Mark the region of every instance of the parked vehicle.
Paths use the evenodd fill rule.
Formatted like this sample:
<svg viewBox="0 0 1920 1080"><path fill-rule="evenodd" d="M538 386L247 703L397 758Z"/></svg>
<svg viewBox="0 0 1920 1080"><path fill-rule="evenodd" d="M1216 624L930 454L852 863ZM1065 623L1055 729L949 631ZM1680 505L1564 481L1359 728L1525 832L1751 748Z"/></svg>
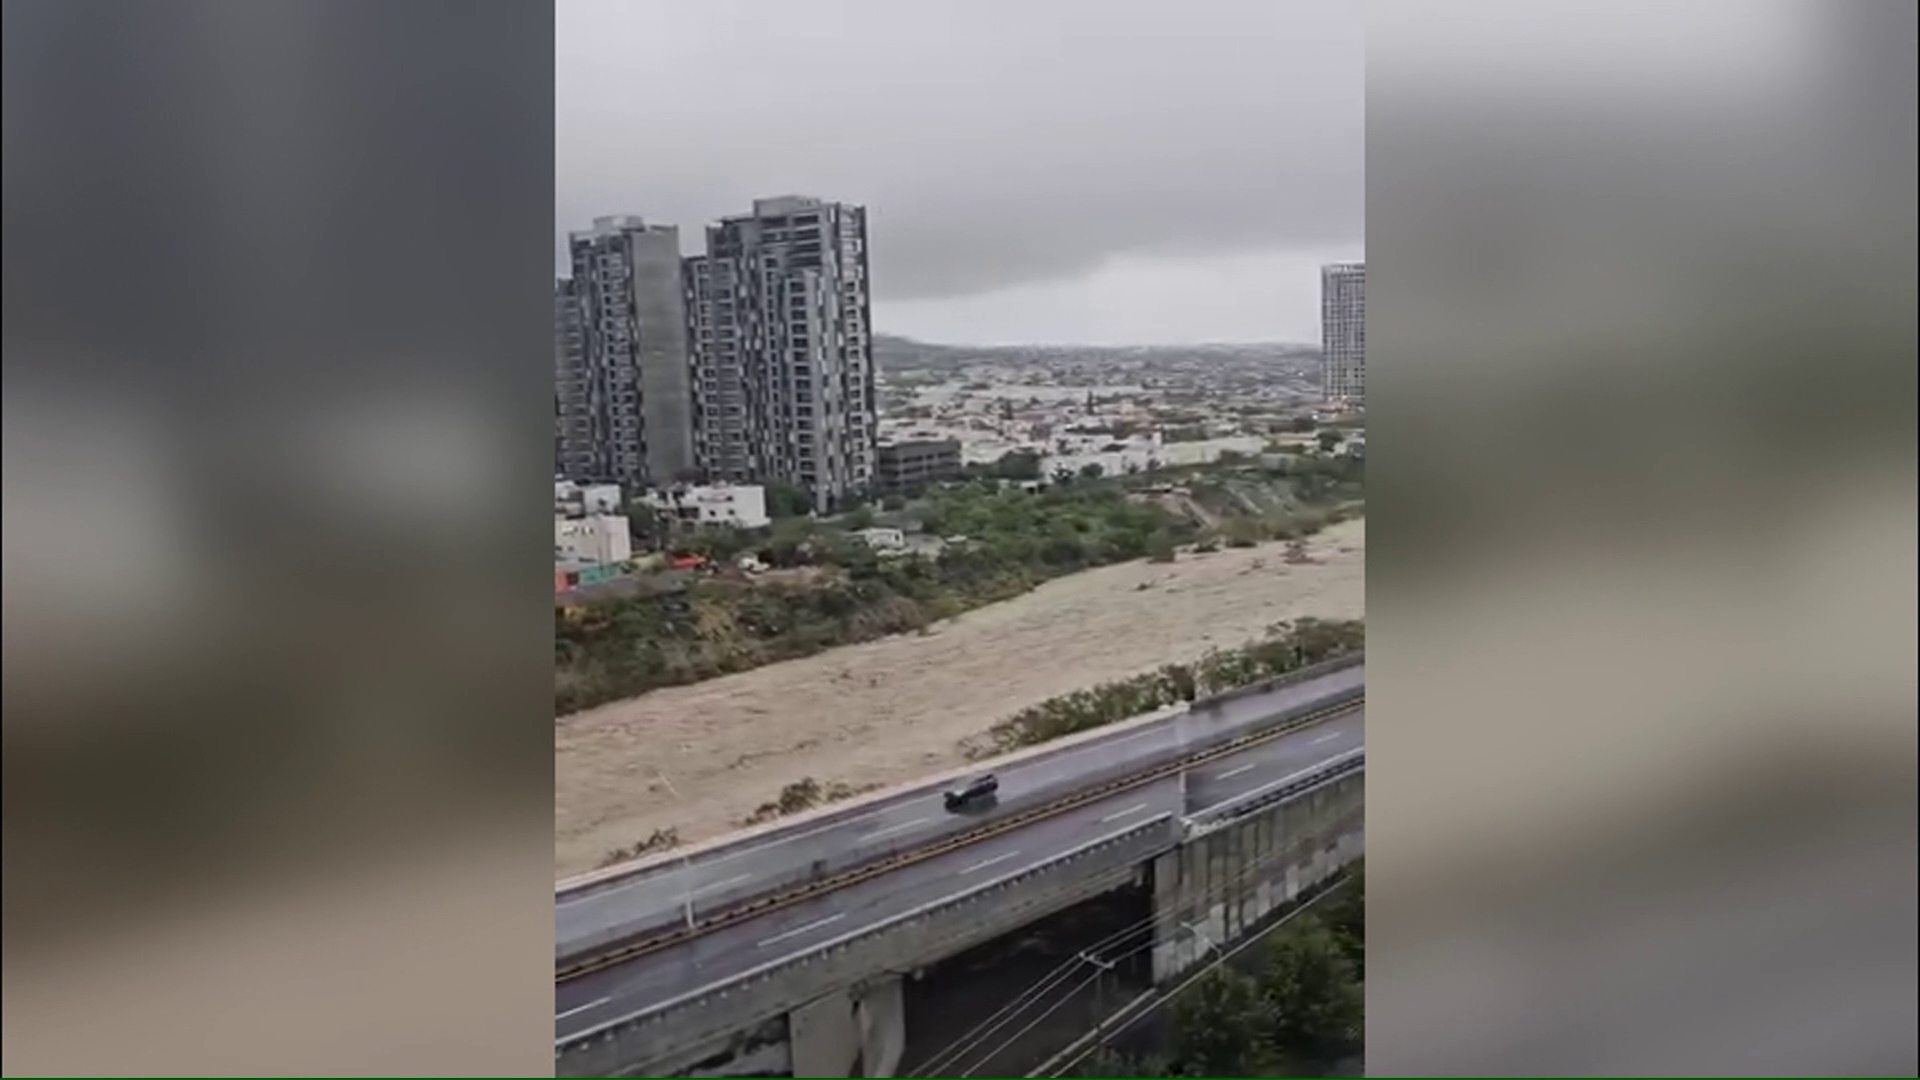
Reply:
<svg viewBox="0 0 1920 1080"><path fill-rule="evenodd" d="M945 793L944 800L946 808L950 811L958 811L974 805L989 801L996 797L998 788L997 778L991 774L985 774L969 781L963 785L949 790Z"/></svg>

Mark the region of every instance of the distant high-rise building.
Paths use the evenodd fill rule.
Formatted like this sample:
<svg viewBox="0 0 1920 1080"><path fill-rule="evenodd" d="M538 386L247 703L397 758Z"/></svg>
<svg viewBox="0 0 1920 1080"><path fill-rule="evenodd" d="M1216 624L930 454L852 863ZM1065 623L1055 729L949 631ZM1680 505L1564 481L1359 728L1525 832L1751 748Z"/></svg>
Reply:
<svg viewBox="0 0 1920 1080"><path fill-rule="evenodd" d="M594 435L600 428L591 409L593 376L588 366L585 328L574 281L564 278L555 281L555 390L556 476L595 480L600 446Z"/></svg>
<svg viewBox="0 0 1920 1080"><path fill-rule="evenodd" d="M570 479L615 482L631 490L672 481L695 470L694 403L677 228L647 224L636 216L597 217L591 229L570 234L571 278L556 282L556 373L559 472Z"/></svg>
<svg viewBox="0 0 1920 1080"><path fill-rule="evenodd" d="M1363 404L1365 397L1365 263L1339 263L1322 267L1322 298L1323 394L1327 401Z"/></svg>
<svg viewBox="0 0 1920 1080"><path fill-rule="evenodd" d="M739 483L787 482L805 488L817 510L831 510L875 482L876 433L875 374L871 358L867 235L864 208L792 195L755 201L752 212L708 226L706 255L686 259L685 292L693 354L698 422L695 442L700 464L711 480Z"/></svg>

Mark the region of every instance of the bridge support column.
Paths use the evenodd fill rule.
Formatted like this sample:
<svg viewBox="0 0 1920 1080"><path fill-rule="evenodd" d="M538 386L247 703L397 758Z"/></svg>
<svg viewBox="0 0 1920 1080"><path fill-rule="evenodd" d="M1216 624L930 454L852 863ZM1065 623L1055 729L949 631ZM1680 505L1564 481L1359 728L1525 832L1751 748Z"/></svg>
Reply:
<svg viewBox="0 0 1920 1080"><path fill-rule="evenodd" d="M855 1019L853 999L844 991L834 991L789 1011L789 1034L792 1074L797 1077L852 1077L860 1056L863 1042Z"/></svg>
<svg viewBox="0 0 1920 1080"><path fill-rule="evenodd" d="M1226 947L1272 914L1364 853L1360 813L1364 796L1364 778L1356 774L1290 801L1260 809L1233 823L1197 835L1189 831L1180 846L1155 858L1152 864L1155 923L1151 973L1158 985L1189 969L1213 950Z"/></svg>
<svg viewBox="0 0 1920 1080"><path fill-rule="evenodd" d="M867 985L856 998L855 1011L861 1038L861 1074L866 1077L894 1077L905 1048L906 1029L901 977L893 976Z"/></svg>
<svg viewBox="0 0 1920 1080"><path fill-rule="evenodd" d="M1187 969L1203 955L1207 948L1206 941L1219 940L1208 925L1205 882L1209 868L1205 840L1189 843L1157 857L1153 863L1154 887L1155 941L1152 954L1152 976L1155 983L1160 983Z"/></svg>

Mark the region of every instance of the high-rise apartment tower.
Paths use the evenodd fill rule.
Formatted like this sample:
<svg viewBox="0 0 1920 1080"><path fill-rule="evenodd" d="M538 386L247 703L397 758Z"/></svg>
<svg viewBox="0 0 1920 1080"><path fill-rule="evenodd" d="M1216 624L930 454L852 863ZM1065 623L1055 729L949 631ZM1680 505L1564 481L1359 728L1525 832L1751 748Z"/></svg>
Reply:
<svg viewBox="0 0 1920 1080"><path fill-rule="evenodd" d="M1365 263L1339 263L1322 267L1322 308L1323 394L1327 401L1363 404L1365 399Z"/></svg>
<svg viewBox="0 0 1920 1080"><path fill-rule="evenodd" d="M794 483L807 491L816 510L828 511L869 490L875 481L876 433L875 375L871 352L866 214L864 208L792 195L755 201L751 213L724 219L707 229L706 255L686 259L684 284L692 347L697 415L695 446L703 470L714 481Z"/></svg>
<svg viewBox="0 0 1920 1080"><path fill-rule="evenodd" d="M570 234L571 278L556 282L556 375L559 472L569 479L618 483L631 490L665 484L695 472L694 403L678 234L674 226L649 225L636 216L597 217L591 229Z"/></svg>

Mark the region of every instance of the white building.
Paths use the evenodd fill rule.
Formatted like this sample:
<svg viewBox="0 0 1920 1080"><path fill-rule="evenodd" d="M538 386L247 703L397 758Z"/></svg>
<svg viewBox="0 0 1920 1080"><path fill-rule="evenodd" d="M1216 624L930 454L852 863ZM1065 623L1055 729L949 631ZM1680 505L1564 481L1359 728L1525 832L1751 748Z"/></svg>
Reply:
<svg viewBox="0 0 1920 1080"><path fill-rule="evenodd" d="M618 514L623 510L622 491L618 484L581 484L567 480L555 480L555 515L577 517L581 516Z"/></svg>
<svg viewBox="0 0 1920 1080"><path fill-rule="evenodd" d="M632 552L628 518L617 515L592 515L578 518L556 517L554 551L556 562L593 564L622 563L631 558Z"/></svg>
<svg viewBox="0 0 1920 1080"><path fill-rule="evenodd" d="M853 535L860 539L869 548L877 552L889 553L906 551L907 546L904 530L898 528L884 527L872 527L855 531Z"/></svg>
<svg viewBox="0 0 1920 1080"><path fill-rule="evenodd" d="M682 523L696 525L721 525L748 529L766 527L771 521L766 509L765 488L759 485L686 485L651 491L644 496L643 501L668 517Z"/></svg>

